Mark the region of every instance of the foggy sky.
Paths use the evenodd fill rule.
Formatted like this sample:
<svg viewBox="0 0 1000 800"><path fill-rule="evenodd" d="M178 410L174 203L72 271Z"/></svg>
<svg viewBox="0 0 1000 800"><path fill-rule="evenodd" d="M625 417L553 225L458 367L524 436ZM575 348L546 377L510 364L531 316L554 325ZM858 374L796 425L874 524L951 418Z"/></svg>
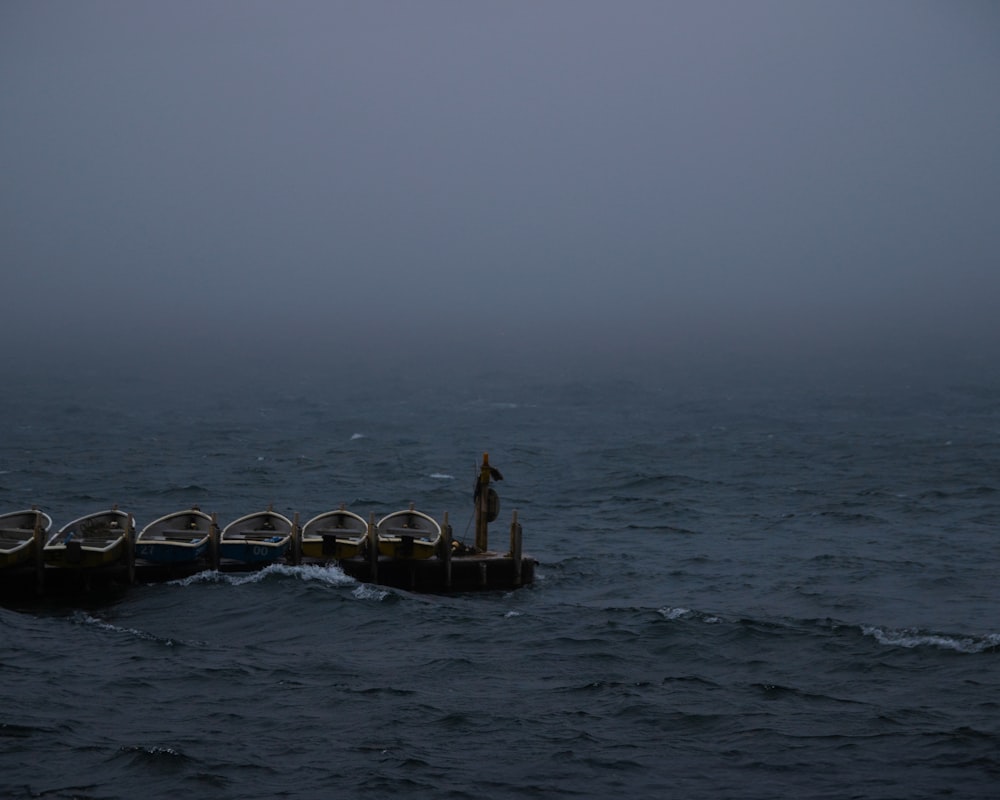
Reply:
<svg viewBox="0 0 1000 800"><path fill-rule="evenodd" d="M996 352L1000 267L1000 9L992 2L213 2L8 2L0 7L0 282L9 329L5 351L96 352L112 345L142 353L298 352L336 359L478 350L498 356L661 353L876 352L909 346Z"/></svg>

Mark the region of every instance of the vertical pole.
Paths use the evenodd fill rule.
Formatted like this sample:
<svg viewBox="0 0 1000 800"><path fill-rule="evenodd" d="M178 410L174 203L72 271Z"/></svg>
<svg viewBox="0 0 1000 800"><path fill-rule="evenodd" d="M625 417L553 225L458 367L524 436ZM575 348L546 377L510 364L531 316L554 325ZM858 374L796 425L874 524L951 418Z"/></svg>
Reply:
<svg viewBox="0 0 1000 800"><path fill-rule="evenodd" d="M475 546L477 551L484 552L488 549L488 501L490 477L490 473L488 453L483 453L483 459L477 482L477 495L475 509Z"/></svg>
<svg viewBox="0 0 1000 800"><path fill-rule="evenodd" d="M452 530L449 520L448 511L444 512L442 528L442 544L441 557L443 561L444 583L444 589L450 592L452 580L452 566L451 562L452 552Z"/></svg>
<svg viewBox="0 0 1000 800"><path fill-rule="evenodd" d="M44 592L44 577L45 573L44 552L44 533L41 522L41 514L36 514L33 536L35 552L36 584L36 593L41 596Z"/></svg>
<svg viewBox="0 0 1000 800"><path fill-rule="evenodd" d="M133 514L129 513L127 521L127 525L125 538L126 550L126 557L128 584L132 585L135 581L136 533Z"/></svg>
<svg viewBox="0 0 1000 800"><path fill-rule="evenodd" d="M299 524L299 512L295 511L293 518L293 522L291 532L291 559L292 565L297 565L301 564L302 557L301 544L301 530Z"/></svg>
<svg viewBox="0 0 1000 800"><path fill-rule="evenodd" d="M211 516L211 522L209 536L209 566L211 570L218 571L220 566L220 539L221 533L217 520L217 516L214 512Z"/></svg>
<svg viewBox="0 0 1000 800"><path fill-rule="evenodd" d="M370 579L372 583L378 584L378 562L379 558L378 545L378 536L373 512L370 512L368 524L368 549L370 572Z"/></svg>
<svg viewBox="0 0 1000 800"><path fill-rule="evenodd" d="M515 588L520 587L522 580L522 533L521 526L517 518L517 512L516 508L513 512L510 534L511 538L511 556L513 563L513 584Z"/></svg>

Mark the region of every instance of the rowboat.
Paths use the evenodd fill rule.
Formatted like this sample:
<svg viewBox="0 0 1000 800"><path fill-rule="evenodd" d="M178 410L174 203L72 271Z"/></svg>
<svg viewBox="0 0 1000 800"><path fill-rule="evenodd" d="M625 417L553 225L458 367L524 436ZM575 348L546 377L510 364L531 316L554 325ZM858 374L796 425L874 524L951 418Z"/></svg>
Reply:
<svg viewBox="0 0 1000 800"><path fill-rule="evenodd" d="M40 528L43 538L47 536L52 524L51 518L45 512L35 509L7 513L0 515L0 568L23 564L35 556L35 528Z"/></svg>
<svg viewBox="0 0 1000 800"><path fill-rule="evenodd" d="M205 555L214 523L213 518L196 507L168 514L146 525L138 534L136 541L136 557L151 562L161 564L180 564L193 562Z"/></svg>
<svg viewBox="0 0 1000 800"><path fill-rule="evenodd" d="M265 564L278 561L283 557L289 545L293 522L276 511L269 509L243 516L225 526L221 533L220 542L220 558L255 564Z"/></svg>
<svg viewBox="0 0 1000 800"><path fill-rule="evenodd" d="M59 529L46 543L43 551L46 564L60 567L83 568L106 566L118 561L125 553L126 541L133 531L132 516L114 507L111 509L92 513L71 522Z"/></svg>
<svg viewBox="0 0 1000 800"><path fill-rule="evenodd" d="M303 526L301 536L301 547L302 555L312 558L338 560L352 558L359 555L366 539L368 526L365 519L341 506L339 509L323 513L311 519Z"/></svg>
<svg viewBox="0 0 1000 800"><path fill-rule="evenodd" d="M441 526L431 516L415 510L411 504L409 509L388 514L377 523L378 549L380 554L391 558L408 559L427 559L436 553L442 534Z"/></svg>

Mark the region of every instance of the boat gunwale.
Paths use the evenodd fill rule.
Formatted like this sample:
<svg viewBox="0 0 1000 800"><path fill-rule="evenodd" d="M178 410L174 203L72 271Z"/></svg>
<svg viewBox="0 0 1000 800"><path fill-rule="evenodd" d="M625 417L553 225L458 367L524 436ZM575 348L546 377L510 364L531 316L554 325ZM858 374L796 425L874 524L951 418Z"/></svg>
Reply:
<svg viewBox="0 0 1000 800"><path fill-rule="evenodd" d="M212 526L215 522L211 515L196 508L190 508L169 513L154 520L143 527L136 536L136 545L152 545L179 548L195 549L204 546L211 536ZM189 541L169 536L162 530L154 530L155 527L161 527L172 520L185 517L196 517L207 524L205 528L200 527L186 531L177 530L177 537L182 533L190 533Z"/></svg>
<svg viewBox="0 0 1000 800"><path fill-rule="evenodd" d="M360 515L346 509L335 509L330 511L320 513L309 520L302 526L300 539L303 543L307 542L314 543L323 541L324 537L332 535L339 541L354 544L363 542L367 538L368 532L368 522ZM364 527L360 530L344 528L345 535L341 536L335 531L326 531L314 533L309 532L310 528L324 520L334 517L343 517L356 520Z"/></svg>
<svg viewBox="0 0 1000 800"><path fill-rule="evenodd" d="M130 513L114 508L91 513L80 517L59 528L55 533L50 536L43 546L43 550L52 553L66 550L67 541L55 541L72 532L83 523L103 517L117 518L125 521L125 525L116 529L107 528L118 532L118 536L94 536L90 537L83 535L78 539L73 539L80 543L81 549L94 553L100 553L105 554L124 544L134 527ZM104 545L98 545L99 540Z"/></svg>

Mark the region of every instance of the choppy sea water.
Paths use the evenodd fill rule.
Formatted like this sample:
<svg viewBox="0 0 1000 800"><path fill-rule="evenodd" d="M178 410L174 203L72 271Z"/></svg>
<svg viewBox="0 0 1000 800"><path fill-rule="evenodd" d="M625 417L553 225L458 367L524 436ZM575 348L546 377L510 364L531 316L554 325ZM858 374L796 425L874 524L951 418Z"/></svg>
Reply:
<svg viewBox="0 0 1000 800"><path fill-rule="evenodd" d="M525 551L539 560L534 585L512 593L428 597L355 582L335 568L275 568L251 575L204 575L77 603L14 603L0 610L0 796L60 798L203 797L525 797L844 798L995 797L1000 778L1000 386L976 380L878 384L631 381L556 375L544 380L493 380L462 388L410 381L404 389L362 384L348 390L328 374L257 385L252 380L183 393L138 377L123 392L109 392L97 371L80 373L70 393L31 383L1 391L0 504L8 511L39 503L58 524L116 502L142 523L195 502L226 520L269 504L304 518L344 503L365 516L414 504L437 517L448 510L457 538L469 540L474 470L483 450L503 472L501 524L515 507L524 527Z"/></svg>

